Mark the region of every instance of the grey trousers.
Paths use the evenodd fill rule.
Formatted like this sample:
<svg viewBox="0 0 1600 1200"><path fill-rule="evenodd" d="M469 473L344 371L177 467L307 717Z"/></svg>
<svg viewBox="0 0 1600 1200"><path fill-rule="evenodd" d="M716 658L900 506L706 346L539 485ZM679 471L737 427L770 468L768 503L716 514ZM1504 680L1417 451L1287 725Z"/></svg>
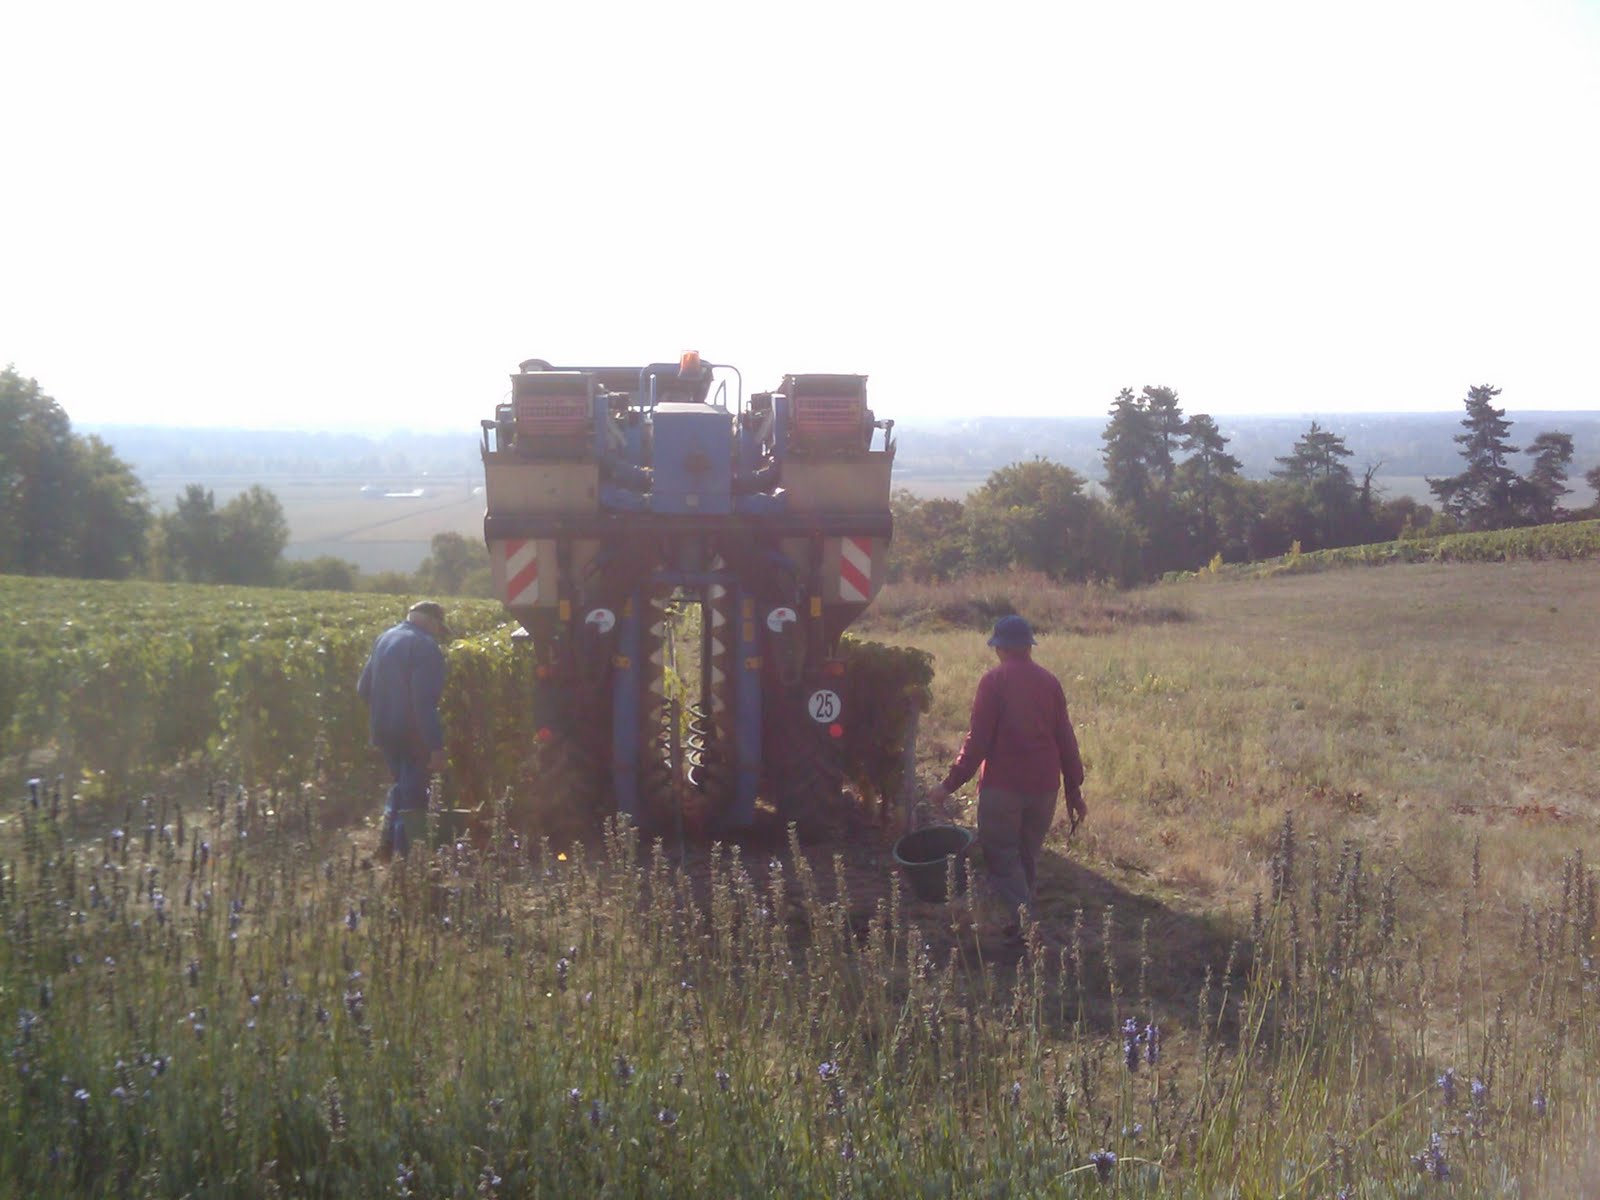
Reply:
<svg viewBox="0 0 1600 1200"><path fill-rule="evenodd" d="M1037 860L1057 807L1057 790L1046 793L1023 793L1007 789L984 786L980 788L978 802L978 838L983 851L989 888L1011 917L1022 907L1032 919Z"/></svg>

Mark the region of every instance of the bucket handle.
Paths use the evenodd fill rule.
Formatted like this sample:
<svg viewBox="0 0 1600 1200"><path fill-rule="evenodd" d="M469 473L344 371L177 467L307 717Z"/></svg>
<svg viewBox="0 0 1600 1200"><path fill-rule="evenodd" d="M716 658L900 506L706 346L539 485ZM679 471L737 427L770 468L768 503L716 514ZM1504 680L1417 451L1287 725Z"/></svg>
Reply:
<svg viewBox="0 0 1600 1200"><path fill-rule="evenodd" d="M924 791L908 808L905 832L915 832L932 824L956 823L957 818L946 805L936 805ZM948 797L947 802L955 798Z"/></svg>

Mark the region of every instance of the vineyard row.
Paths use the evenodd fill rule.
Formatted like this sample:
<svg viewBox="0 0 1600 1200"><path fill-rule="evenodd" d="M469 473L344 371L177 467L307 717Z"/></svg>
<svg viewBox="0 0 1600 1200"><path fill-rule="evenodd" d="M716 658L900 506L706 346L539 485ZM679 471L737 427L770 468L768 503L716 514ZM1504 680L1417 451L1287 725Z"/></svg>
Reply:
<svg viewBox="0 0 1600 1200"><path fill-rule="evenodd" d="M79 785L101 790L143 786L163 771L203 757L252 783L288 787L310 780L372 780L377 759L368 745L366 713L353 687L376 634L400 617L405 603L397 598L196 586L0 577L0 602L17 618L0 629L0 759L28 763L42 750ZM530 657L516 651L500 605L485 601L457 601L449 614L458 635L447 648L448 675L442 710L455 801L474 804L515 785L534 742L528 702L534 684ZM855 691L872 702L859 704L844 746L851 776L876 792L892 788L908 714L928 703L932 663L919 652L846 639L844 652Z"/></svg>

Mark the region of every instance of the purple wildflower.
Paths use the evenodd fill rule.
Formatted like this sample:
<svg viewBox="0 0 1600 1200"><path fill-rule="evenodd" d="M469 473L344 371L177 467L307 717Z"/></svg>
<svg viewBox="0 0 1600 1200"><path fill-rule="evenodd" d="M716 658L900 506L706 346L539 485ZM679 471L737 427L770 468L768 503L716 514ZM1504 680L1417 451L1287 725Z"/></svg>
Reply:
<svg viewBox="0 0 1600 1200"><path fill-rule="evenodd" d="M672 1128L677 1124L678 1118L677 1114L671 1109L663 1108L657 1114L658 1123L667 1128Z"/></svg>
<svg viewBox="0 0 1600 1200"><path fill-rule="evenodd" d="M1454 1106L1456 1094L1456 1073L1453 1068L1449 1068L1436 1079L1436 1085L1440 1088L1442 1102L1445 1109L1449 1110Z"/></svg>
<svg viewBox="0 0 1600 1200"><path fill-rule="evenodd" d="M727 1071L720 1069L715 1072L715 1078L718 1086L721 1091L726 1092L730 1090L731 1078Z"/></svg>
<svg viewBox="0 0 1600 1200"><path fill-rule="evenodd" d="M1470 1092L1472 1103L1476 1106L1481 1106L1487 1102L1489 1088L1486 1082L1476 1077L1470 1081Z"/></svg>
<svg viewBox="0 0 1600 1200"><path fill-rule="evenodd" d="M1127 1068L1132 1072L1137 1072L1140 1060L1140 1047L1142 1038L1136 1021L1130 1017L1124 1023L1122 1027L1124 1057Z"/></svg>
<svg viewBox="0 0 1600 1200"><path fill-rule="evenodd" d="M1411 1156L1413 1165L1418 1172L1441 1182L1446 1180L1451 1176L1445 1154L1443 1139L1438 1132L1430 1134L1428 1147L1420 1154Z"/></svg>
<svg viewBox="0 0 1600 1200"><path fill-rule="evenodd" d="M620 1054L616 1056L614 1067L614 1073L618 1082L626 1085L631 1081L635 1073L635 1068L624 1056Z"/></svg>
<svg viewBox="0 0 1600 1200"><path fill-rule="evenodd" d="M1155 1023L1147 1023L1142 1034L1145 1044L1145 1058L1146 1062L1153 1065L1158 1062L1160 1051L1160 1029Z"/></svg>
<svg viewBox="0 0 1600 1200"><path fill-rule="evenodd" d="M1101 1183L1110 1183L1117 1161L1116 1153L1107 1149L1101 1149L1090 1155L1090 1162L1094 1167L1097 1177Z"/></svg>
<svg viewBox="0 0 1600 1200"><path fill-rule="evenodd" d="M837 1063L832 1061L823 1061L819 1066L817 1070L818 1077L824 1081L832 1081L837 1077L839 1069Z"/></svg>
<svg viewBox="0 0 1600 1200"><path fill-rule="evenodd" d="M1541 1087L1535 1093L1532 1101L1532 1105L1535 1115L1540 1118L1545 1117L1547 1110L1547 1098L1544 1091Z"/></svg>

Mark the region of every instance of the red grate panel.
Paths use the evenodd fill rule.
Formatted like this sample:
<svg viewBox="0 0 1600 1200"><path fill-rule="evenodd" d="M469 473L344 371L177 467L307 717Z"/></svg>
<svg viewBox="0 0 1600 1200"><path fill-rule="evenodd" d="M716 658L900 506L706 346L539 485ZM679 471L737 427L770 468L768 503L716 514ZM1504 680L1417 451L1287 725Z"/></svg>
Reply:
<svg viewBox="0 0 1600 1200"><path fill-rule="evenodd" d="M797 431L807 434L828 434L855 433L861 429L864 419L864 401L858 396L807 395L794 398L794 420Z"/></svg>
<svg viewBox="0 0 1600 1200"><path fill-rule="evenodd" d="M558 436L584 433L589 430L591 413L589 400L584 395L525 395L515 399L515 418L518 429L529 433Z"/></svg>

